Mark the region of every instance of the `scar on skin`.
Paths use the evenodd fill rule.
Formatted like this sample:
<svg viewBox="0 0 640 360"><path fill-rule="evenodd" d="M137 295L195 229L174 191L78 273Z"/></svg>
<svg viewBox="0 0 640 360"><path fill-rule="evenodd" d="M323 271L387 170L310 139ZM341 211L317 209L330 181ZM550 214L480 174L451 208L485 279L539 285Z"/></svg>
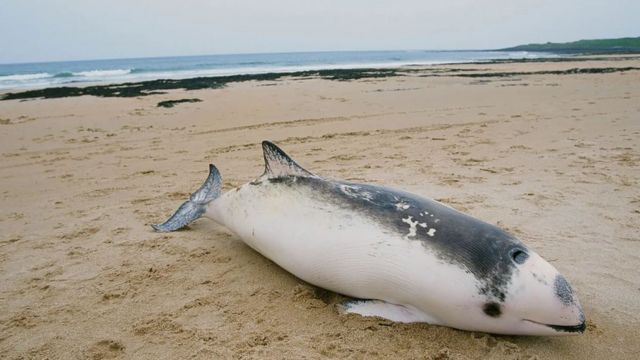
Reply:
<svg viewBox="0 0 640 360"><path fill-rule="evenodd" d="M409 224L410 228L409 227L409 232L406 236L405 234L405 239L407 239L411 237L415 237L417 229L416 227L418 223L418 221L412 221L412 216L409 216L409 217L405 219L404 217L402 220L402 222Z"/></svg>
<svg viewBox="0 0 640 360"><path fill-rule="evenodd" d="M412 237L415 237L417 233L417 226L419 226L426 229L428 226L426 222L421 223L418 221L412 221L413 217L411 216L406 217L408 218L404 218L403 217L402 222L407 223L409 226L409 233L405 235L404 239L408 239ZM434 228L429 228L427 232L428 236L432 237L435 235L436 229Z"/></svg>
<svg viewBox="0 0 640 360"><path fill-rule="evenodd" d="M409 208L411 206L403 202L401 202L396 204L395 203L396 208L401 210L405 210Z"/></svg>

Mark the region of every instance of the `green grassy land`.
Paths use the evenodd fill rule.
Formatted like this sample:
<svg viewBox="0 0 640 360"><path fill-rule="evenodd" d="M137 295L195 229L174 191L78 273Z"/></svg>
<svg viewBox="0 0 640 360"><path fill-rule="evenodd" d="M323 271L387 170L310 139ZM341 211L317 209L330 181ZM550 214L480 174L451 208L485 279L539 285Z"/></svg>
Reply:
<svg viewBox="0 0 640 360"><path fill-rule="evenodd" d="M563 52L594 53L636 53L640 52L640 37L626 37L628 38L607 39L585 40L563 43L553 43L549 42L542 44L529 44L506 48L499 50L510 51L540 51Z"/></svg>

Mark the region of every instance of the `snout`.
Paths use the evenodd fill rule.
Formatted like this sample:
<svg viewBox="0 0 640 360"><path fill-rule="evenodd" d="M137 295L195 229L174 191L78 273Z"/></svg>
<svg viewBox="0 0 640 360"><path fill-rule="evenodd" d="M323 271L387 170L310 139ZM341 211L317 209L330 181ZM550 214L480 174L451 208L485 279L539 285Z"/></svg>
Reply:
<svg viewBox="0 0 640 360"><path fill-rule="evenodd" d="M559 332L578 333L583 333L586 328L586 323L583 310L572 288L567 280L560 274L555 277L554 284L554 292L558 300L561 304L562 310L559 318L556 324L546 324L551 328Z"/></svg>
<svg viewBox="0 0 640 360"><path fill-rule="evenodd" d="M537 296L535 302L529 304L529 309L523 319L527 325L527 334L544 335L575 335L583 333L586 328L585 316L582 308L573 290L567 280L556 271L552 278L553 282L546 287L548 292L540 290L548 296ZM535 297L532 293L530 297Z"/></svg>
<svg viewBox="0 0 640 360"><path fill-rule="evenodd" d="M546 303L544 312L542 307L523 320L527 325L527 333L537 335L575 335L583 333L586 328L586 323L584 313L580 304L568 281L562 275L558 274L554 277L553 288L549 293L550 297L538 298L541 303Z"/></svg>
<svg viewBox="0 0 640 360"><path fill-rule="evenodd" d="M574 335L582 333L586 330L586 324L584 312L576 294L567 280L560 274L558 270L533 251L529 251L529 259L519 267L519 272L513 287L505 304L505 313L511 312L521 320L522 327L518 332L522 334L551 336Z"/></svg>

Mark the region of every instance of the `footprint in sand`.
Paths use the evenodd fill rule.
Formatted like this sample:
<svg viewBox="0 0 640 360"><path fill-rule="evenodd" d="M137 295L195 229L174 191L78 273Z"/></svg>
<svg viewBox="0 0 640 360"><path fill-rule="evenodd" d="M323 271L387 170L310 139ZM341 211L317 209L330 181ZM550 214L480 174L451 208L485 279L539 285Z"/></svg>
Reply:
<svg viewBox="0 0 640 360"><path fill-rule="evenodd" d="M99 227L85 227L85 228L72 232L61 235L57 237L62 240L72 240L78 238L87 238L97 233L100 229Z"/></svg>
<svg viewBox="0 0 640 360"><path fill-rule="evenodd" d="M20 235L9 235L4 239L0 240L0 245L2 245L14 243L22 239L22 236Z"/></svg>
<svg viewBox="0 0 640 360"><path fill-rule="evenodd" d="M125 348L120 342L108 339L96 342L85 351L85 356L90 359L109 359L121 357L124 352Z"/></svg>
<svg viewBox="0 0 640 360"><path fill-rule="evenodd" d="M116 236L128 233L131 229L130 227L119 227L112 230L111 231L111 235Z"/></svg>
<svg viewBox="0 0 640 360"><path fill-rule="evenodd" d="M13 327L30 329L36 327L39 321L39 315L35 313L28 307L24 309L11 317L10 317L6 323L8 328L13 328Z"/></svg>
<svg viewBox="0 0 640 360"><path fill-rule="evenodd" d="M10 125L19 124L36 120L36 119L31 117L25 116L19 116L16 121L12 121L11 119L5 118L0 118L0 125Z"/></svg>

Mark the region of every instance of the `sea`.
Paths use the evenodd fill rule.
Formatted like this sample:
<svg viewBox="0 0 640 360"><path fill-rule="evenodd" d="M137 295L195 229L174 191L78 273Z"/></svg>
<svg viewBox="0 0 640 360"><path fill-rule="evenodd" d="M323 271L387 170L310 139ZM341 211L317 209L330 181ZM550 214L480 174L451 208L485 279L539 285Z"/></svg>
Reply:
<svg viewBox="0 0 640 360"><path fill-rule="evenodd" d="M85 83L119 83L161 79L173 79L215 76L328 69L375 68L489 61L497 59L527 59L559 56L553 53L494 51L454 51L406 50L404 51L351 51L239 54L140 58L72 61L5 64L0 64L0 90L79 85Z"/></svg>

